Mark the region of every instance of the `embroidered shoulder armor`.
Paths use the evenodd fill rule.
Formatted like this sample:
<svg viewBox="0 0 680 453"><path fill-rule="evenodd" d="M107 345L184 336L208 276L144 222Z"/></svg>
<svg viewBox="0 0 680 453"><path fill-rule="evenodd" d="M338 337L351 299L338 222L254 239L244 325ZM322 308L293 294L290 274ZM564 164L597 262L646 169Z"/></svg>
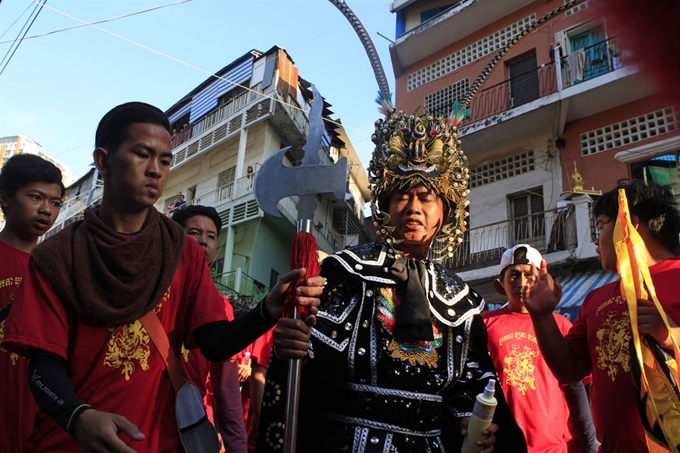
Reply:
<svg viewBox="0 0 680 453"><path fill-rule="evenodd" d="M323 262L322 274L337 284L346 285L353 281L364 281L368 287L377 286L393 286L397 284L389 270L397 257L385 246L374 242L348 248L327 257ZM469 288L465 282L440 264L426 261L428 276L425 289L433 316L446 325L458 326L474 315L480 313L485 303L480 295ZM351 298L341 297L325 301L320 309L339 321L355 303ZM341 275L343 270L350 276Z"/></svg>

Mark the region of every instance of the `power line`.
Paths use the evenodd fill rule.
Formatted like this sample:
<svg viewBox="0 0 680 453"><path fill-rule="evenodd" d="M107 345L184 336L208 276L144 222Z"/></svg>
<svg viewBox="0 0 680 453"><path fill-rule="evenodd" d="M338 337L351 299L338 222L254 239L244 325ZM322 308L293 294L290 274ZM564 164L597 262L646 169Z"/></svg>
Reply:
<svg viewBox="0 0 680 453"><path fill-rule="evenodd" d="M35 12L37 8L37 11L30 22L26 28L26 23L22 29L19 33L25 29L24 33L15 46L13 45L0 63L1 66L4 61L4 66L0 70L0 75L2 75L15 53L21 43L35 21L42 10L47 0L43 0L42 3L36 4L36 8L33 8ZM10 58L7 58L8 53ZM12 54L9 54L10 50ZM7 59L5 63L5 58ZM30 15L29 18L30 21Z"/></svg>
<svg viewBox="0 0 680 453"><path fill-rule="evenodd" d="M257 96L269 99L280 104L288 106L290 108L304 112L306 111L297 105L291 104L276 98L271 95L265 94L253 89L248 86L237 83L224 77L179 59L115 33L83 20L52 7L46 6L50 10L72 19L129 43L173 61L208 75L210 77L227 82L242 88L247 91L253 92ZM369 137L372 134L355 129L328 118L324 118L325 122L343 127L346 130L351 130Z"/></svg>
<svg viewBox="0 0 680 453"><path fill-rule="evenodd" d="M0 38L4 37L4 36L18 21L28 10L31 6L34 6L30 3L29 3L25 10L20 14L8 28L1 36L0 34Z"/></svg>
<svg viewBox="0 0 680 453"><path fill-rule="evenodd" d="M44 34L47 35L82 27L91 26L91 27L125 41L188 67L195 69L217 79L225 81L241 87L248 91L252 91L257 95L264 98L268 98L280 104L286 105L291 108L303 111L300 107L261 93L246 86L239 84L208 71L141 44L97 26L95 24L105 23L158 9L177 5L194 0L183 0L177 2L149 9L127 14L114 18L97 21L91 23L49 6L46 8L52 11L79 22L83 25L60 30L57 30ZM328 118L323 118L326 122L340 126L347 130L352 130L367 137L358 141L361 142L368 140L372 134L361 130L356 129L332 120ZM58 154L60 156L71 152L91 142L89 141ZM312 39L296 47L302 47L315 39ZM371 15L380 9L378 7L367 14ZM40 37L44 35L37 35L28 38ZM30 0L34 3L42 0ZM0 42L2 44L14 41Z"/></svg>
<svg viewBox="0 0 680 453"><path fill-rule="evenodd" d="M189 2L194 0L182 0L176 2L131 13L111 18L83 24L71 27L50 31L42 34L29 36L22 39L26 40L43 37L88 26L92 24L98 24L110 22L157 10L171 6L175 6L184 3ZM3 44L15 42L17 40L11 40L7 41L0 41L0 45Z"/></svg>

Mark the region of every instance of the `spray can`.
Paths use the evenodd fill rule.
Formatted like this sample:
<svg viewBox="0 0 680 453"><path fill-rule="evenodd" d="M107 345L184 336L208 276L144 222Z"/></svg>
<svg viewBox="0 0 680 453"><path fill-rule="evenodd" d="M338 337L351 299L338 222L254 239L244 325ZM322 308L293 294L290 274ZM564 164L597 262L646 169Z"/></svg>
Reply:
<svg viewBox="0 0 680 453"><path fill-rule="evenodd" d="M467 430L467 434L463 441L461 453L472 453L480 451L482 448L476 445L477 441L482 439L482 434L490 425L498 402L494 396L496 380L490 378L483 392L477 395L472 415L470 418Z"/></svg>
<svg viewBox="0 0 680 453"><path fill-rule="evenodd" d="M240 362L240 364L251 366L251 353L247 351L241 359Z"/></svg>
<svg viewBox="0 0 680 453"><path fill-rule="evenodd" d="M239 360L239 364L243 365L252 366L252 362L251 353L252 352L246 351L243 357ZM240 391L242 391L243 385L241 382L240 387Z"/></svg>

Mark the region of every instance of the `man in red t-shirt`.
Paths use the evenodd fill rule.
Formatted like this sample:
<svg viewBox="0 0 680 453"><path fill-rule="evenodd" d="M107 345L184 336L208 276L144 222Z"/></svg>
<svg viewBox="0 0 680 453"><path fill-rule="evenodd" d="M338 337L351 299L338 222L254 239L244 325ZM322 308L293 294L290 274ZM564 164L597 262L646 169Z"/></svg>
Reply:
<svg viewBox="0 0 680 453"><path fill-rule="evenodd" d="M247 453L247 437L239 393L239 382L238 365L235 361L229 360L217 363L210 363L197 349L189 350L182 346L182 363L189 378L197 387L203 397L209 418L217 428L226 451L232 453ZM207 264L213 263L217 252L217 241L223 224L216 208L198 205L190 205L174 211L172 219L182 227L188 236L194 238L204 251ZM224 297L224 308L228 320L234 320L233 308L230 302Z"/></svg>
<svg viewBox="0 0 680 453"><path fill-rule="evenodd" d="M195 240L185 240L184 229L152 207L163 191L170 170L172 155L168 119L160 109L137 101L116 106L103 117L96 131L94 161L104 183L101 207L84 211L84 217L34 248L27 271L5 328L4 348L29 357L30 387L40 409L25 451L54 452L75 451L144 452L182 451L175 419L174 392L163 358L139 318L153 312L158 318L177 356L183 343L189 349L197 347L211 362L226 360L272 327L280 317L285 293L290 283L305 275L303 268L284 274L271 292L250 312L231 322L227 320L223 299L211 279L204 252ZM299 303L310 307L312 315L295 323L304 333L283 343L291 358L302 357L309 347L307 336L314 321L324 279L317 276L296 289Z"/></svg>
<svg viewBox="0 0 680 453"><path fill-rule="evenodd" d="M632 334L626 300L622 299L618 281L590 292L584 301L574 325L566 336L562 335L551 313L559 301L562 289L557 281L551 290L551 280L543 265L539 278L530 282L525 289L524 300L533 322L541 351L547 363L561 382L574 382L592 373L592 405L594 421L602 453L638 453L648 451L644 430L638 410L638 389L634 379L629 351ZM680 221L676 200L669 190L658 184L633 180L620 182L617 188L603 195L594 205L593 214L600 237L595 241L602 268L611 272L617 272L617 261L613 236L618 209L618 188L624 188L628 201L632 223L644 241L650 273L660 302L674 331L680 321L680 294L677 289L680 278L680 258L674 255L679 243ZM638 299L638 326L641 334L649 334L665 349L672 349L672 339L653 303L647 300Z"/></svg>
<svg viewBox="0 0 680 453"><path fill-rule="evenodd" d="M543 259L539 251L527 244L519 244L503 252L498 277L493 283L497 292L508 297L507 305L499 309L482 313L488 334L488 350L498 372L506 399L515 418L525 434L529 453L573 453L595 452L597 448L590 412L583 384L579 382L563 389L548 367L540 353L532 323L522 298L522 290L532 276L537 276ZM566 334L572 325L563 315L552 313L561 334ZM580 393L585 404L569 406L564 392ZM585 422L569 424L570 415L573 420L585 420ZM569 426L575 431L570 432Z"/></svg>
<svg viewBox="0 0 680 453"><path fill-rule="evenodd" d="M53 164L37 156L29 154L19 154L8 159L0 174L0 206L5 217L5 225L0 234L0 344L4 337L5 324L30 257L30 253L41 236L51 228L58 215L64 194L61 171ZM31 432L37 411L37 406L30 392L28 381L28 361L14 353L9 352L0 345L0 387L3 391L0 400L0 426L5 435L0 435L0 453L13 453L22 451L24 443Z"/></svg>

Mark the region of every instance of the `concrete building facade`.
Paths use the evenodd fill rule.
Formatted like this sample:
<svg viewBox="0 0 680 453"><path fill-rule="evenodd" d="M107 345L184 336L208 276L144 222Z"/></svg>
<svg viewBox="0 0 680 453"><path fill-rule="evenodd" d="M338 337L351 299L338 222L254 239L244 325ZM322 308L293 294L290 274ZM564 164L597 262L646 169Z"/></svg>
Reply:
<svg viewBox="0 0 680 453"><path fill-rule="evenodd" d="M470 102L470 116L459 127L462 147L469 159L471 182L469 229L465 241L448 265L477 287L492 302L500 301L490 286L502 252L516 243L530 243L543 253L553 274L567 282L562 309L572 317L586 291L615 277L601 272L593 243L596 233L590 214L593 201L602 191L612 190L619 179L637 177L671 185L679 196L678 157L680 142L675 108L656 94L653 86L630 61L630 53L622 45L618 32L599 13L592 1L585 0L563 11L528 34L504 56ZM562 0L476 0L448 1L398 0L390 6L397 18L397 38L390 51L396 78L396 107L409 113L421 106L436 114L447 114L456 100L462 100L486 65L502 48L537 19L567 3Z"/></svg>

